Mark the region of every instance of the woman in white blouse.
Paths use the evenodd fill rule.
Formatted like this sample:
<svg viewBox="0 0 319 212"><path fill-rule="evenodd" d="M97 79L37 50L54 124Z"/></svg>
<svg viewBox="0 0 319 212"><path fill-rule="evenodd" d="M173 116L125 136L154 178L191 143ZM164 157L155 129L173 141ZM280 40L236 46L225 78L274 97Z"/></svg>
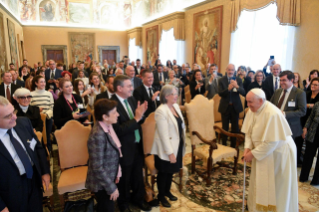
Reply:
<svg viewBox="0 0 319 212"><path fill-rule="evenodd" d="M93 109L94 102L96 98L96 94L97 95L105 91L106 89L101 83L100 78L98 74L99 73L93 72L90 76L89 78L90 84L88 89L91 89L91 91L89 95L89 106Z"/></svg>

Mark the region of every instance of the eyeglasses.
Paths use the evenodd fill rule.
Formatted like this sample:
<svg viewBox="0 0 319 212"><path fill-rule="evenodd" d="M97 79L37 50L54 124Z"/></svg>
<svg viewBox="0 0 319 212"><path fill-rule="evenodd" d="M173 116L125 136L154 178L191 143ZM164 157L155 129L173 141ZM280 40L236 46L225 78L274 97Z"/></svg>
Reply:
<svg viewBox="0 0 319 212"><path fill-rule="evenodd" d="M317 86L315 87L319 86L319 84L311 84L311 86Z"/></svg>
<svg viewBox="0 0 319 212"><path fill-rule="evenodd" d="M23 100L29 99L33 98L31 97L33 96L21 96L17 98Z"/></svg>
<svg viewBox="0 0 319 212"><path fill-rule="evenodd" d="M17 114L18 110L14 110L13 112L9 114L4 117L1 118L4 119L11 120L13 116Z"/></svg>

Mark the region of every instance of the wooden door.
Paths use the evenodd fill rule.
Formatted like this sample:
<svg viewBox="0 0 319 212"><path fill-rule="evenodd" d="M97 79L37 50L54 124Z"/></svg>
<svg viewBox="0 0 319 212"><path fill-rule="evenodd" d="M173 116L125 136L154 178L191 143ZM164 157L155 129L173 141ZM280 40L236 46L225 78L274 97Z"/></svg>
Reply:
<svg viewBox="0 0 319 212"><path fill-rule="evenodd" d="M56 63L60 63L64 64L63 50L47 50L47 60L51 60L51 59L55 61Z"/></svg>
<svg viewBox="0 0 319 212"><path fill-rule="evenodd" d="M102 50L102 62L105 58L108 62L108 64L112 64L113 60L116 64L117 63L116 58L116 50Z"/></svg>

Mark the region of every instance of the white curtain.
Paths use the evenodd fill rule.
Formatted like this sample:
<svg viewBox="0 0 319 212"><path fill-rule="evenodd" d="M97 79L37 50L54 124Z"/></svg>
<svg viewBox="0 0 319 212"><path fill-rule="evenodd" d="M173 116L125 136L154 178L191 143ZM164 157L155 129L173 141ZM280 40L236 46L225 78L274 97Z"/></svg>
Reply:
<svg viewBox="0 0 319 212"><path fill-rule="evenodd" d="M163 65L166 65L167 60L171 60L172 63L175 58L176 60L178 65L182 65L185 61L185 41L177 40L175 40L174 33L174 28L169 29L171 30L165 31L163 29L161 39L159 43L159 52L161 61Z"/></svg>
<svg viewBox="0 0 319 212"><path fill-rule="evenodd" d="M233 63L237 67L241 65L249 66L255 71L263 68L266 64L270 56L274 56L276 63L281 64L282 70L291 70L292 66L293 48L294 43L295 27L291 26L282 26L276 18L277 8L276 4L271 4L267 7L256 11L242 11L238 23L238 28L231 36L230 59L230 63Z"/></svg>
<svg viewBox="0 0 319 212"><path fill-rule="evenodd" d="M141 47L140 46L136 46L135 43L135 38L129 40L129 55L130 61L136 61L136 59L140 59L141 60L141 64L143 64L143 60L142 62L143 57L142 53L143 51Z"/></svg>

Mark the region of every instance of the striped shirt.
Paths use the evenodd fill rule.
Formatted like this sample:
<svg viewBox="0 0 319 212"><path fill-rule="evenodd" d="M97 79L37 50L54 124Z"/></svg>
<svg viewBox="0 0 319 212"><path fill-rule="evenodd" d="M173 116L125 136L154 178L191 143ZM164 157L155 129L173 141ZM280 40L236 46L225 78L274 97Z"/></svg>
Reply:
<svg viewBox="0 0 319 212"><path fill-rule="evenodd" d="M51 119L53 116L53 110L54 102L53 97L51 93L45 90L40 90L36 89L36 90L31 92L32 98L31 104L30 105L39 107L40 109L43 108L43 109L42 113L46 114L48 119Z"/></svg>

